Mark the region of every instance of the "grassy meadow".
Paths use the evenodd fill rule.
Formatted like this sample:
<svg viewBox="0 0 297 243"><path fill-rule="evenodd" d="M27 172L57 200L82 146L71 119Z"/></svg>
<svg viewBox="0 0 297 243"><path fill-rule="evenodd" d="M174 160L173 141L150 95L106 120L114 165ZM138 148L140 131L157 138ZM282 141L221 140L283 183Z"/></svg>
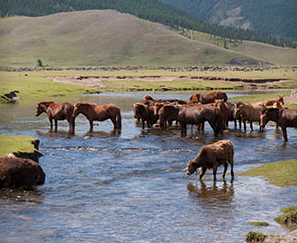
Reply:
<svg viewBox="0 0 297 243"><path fill-rule="evenodd" d="M272 162L249 170L238 175L241 176L253 176L251 177L257 176L266 178L271 184L282 187L295 186L297 186L297 179L296 175L297 167L297 160L290 160L288 161Z"/></svg>
<svg viewBox="0 0 297 243"><path fill-rule="evenodd" d="M135 70L131 71L127 70L111 71L95 71L75 70L53 71L11 72L0 71L0 95L16 90L20 91L20 98L19 102L34 100L35 101L42 99L62 100L68 97L86 93L103 92L118 92L154 90L161 91L168 90L172 91L197 92L196 90L200 90L204 91L216 89L229 90L234 90L243 89L245 84L236 82L220 81L214 81L198 79L191 79L191 77L209 77L232 78L257 79L278 79L285 78L289 80L279 83L279 82L269 84L269 88L297 88L297 70L291 69L278 69L259 71L184 71L159 70ZM83 86L69 84L59 83L51 81L50 77L61 77L64 76L88 76L125 77L160 76L159 81L130 79L128 78L124 80L117 79L117 80L102 79L102 84L106 87L99 89L90 88ZM262 94L261 96L257 95L252 95L248 97L244 97L246 101L255 102L277 97L277 94ZM234 98L233 101L237 101L238 98ZM253 87L246 86L248 89Z"/></svg>

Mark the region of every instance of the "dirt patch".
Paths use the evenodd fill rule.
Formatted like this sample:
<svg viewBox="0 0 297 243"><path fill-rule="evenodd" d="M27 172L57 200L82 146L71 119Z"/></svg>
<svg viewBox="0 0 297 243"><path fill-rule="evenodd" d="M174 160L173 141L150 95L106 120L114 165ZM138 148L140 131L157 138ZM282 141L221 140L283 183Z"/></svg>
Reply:
<svg viewBox="0 0 297 243"><path fill-rule="evenodd" d="M144 76L63 76L49 77L52 81L57 82L73 84L77 85L86 86L92 88L104 89L106 86L101 82L104 80L117 81L124 80L128 81L131 80L135 80L147 82L162 82L186 79L199 80L211 81L228 82L237 83L243 87L247 85L250 86L256 86L266 84L267 86L271 85L276 82L283 82L287 80L275 79L253 79L233 78L229 78L210 76L193 76L189 75L175 76L146 75Z"/></svg>

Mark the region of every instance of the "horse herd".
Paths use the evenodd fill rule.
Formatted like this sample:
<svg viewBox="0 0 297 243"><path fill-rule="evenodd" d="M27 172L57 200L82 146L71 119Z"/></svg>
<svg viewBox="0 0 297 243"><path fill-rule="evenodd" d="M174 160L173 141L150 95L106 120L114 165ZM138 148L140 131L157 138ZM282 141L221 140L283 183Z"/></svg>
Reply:
<svg viewBox="0 0 297 243"><path fill-rule="evenodd" d="M226 93L221 91L213 91L213 92L202 94L192 94L188 100L174 99L155 99L150 96L145 96L142 101L133 104L134 116L137 120L142 122L142 128L154 126L153 125L158 123L161 129L165 129L172 125L173 120L180 124L182 137L187 135L187 125L197 125L198 131L203 131L206 120L213 130L215 135L222 133L228 126L229 121L234 121L234 126L236 130L238 121L240 130L243 122L245 133L247 129L246 122L250 122L250 129L253 130L253 122L258 122L262 131L269 120L273 121L282 129L284 140L288 141L286 127L297 127L297 110L283 108L284 100L281 94L277 100L270 100L265 102L249 103L240 102L236 103L228 102L228 97ZM50 129L53 130L53 119L55 123L55 133L57 130L58 120L67 120L70 128L70 132L74 134L75 128L75 119L79 114L83 114L88 120L90 125L90 132L93 132L93 121L102 121L110 119L114 125L114 129L121 129L121 112L119 107L113 104L97 105L93 103L77 103L73 105L67 102L59 104L49 101L44 101L39 103L36 111L36 117L45 112L50 122ZM266 108L272 104L273 108Z"/></svg>

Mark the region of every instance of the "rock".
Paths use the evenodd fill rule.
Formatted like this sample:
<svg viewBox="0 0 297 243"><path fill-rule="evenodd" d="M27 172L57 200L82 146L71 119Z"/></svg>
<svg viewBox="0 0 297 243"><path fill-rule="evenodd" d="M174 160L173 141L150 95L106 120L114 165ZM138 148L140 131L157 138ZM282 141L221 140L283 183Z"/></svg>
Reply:
<svg viewBox="0 0 297 243"><path fill-rule="evenodd" d="M272 236L267 236L263 242L266 243L292 243L297 241L297 229L293 231L284 236L276 236L270 235Z"/></svg>
<svg viewBox="0 0 297 243"><path fill-rule="evenodd" d="M30 159L26 159L15 157L10 156L8 157L4 157L0 158L0 188L17 188L32 189L38 185L44 184L45 178L45 174L43 170L40 165L36 162Z"/></svg>
<svg viewBox="0 0 297 243"><path fill-rule="evenodd" d="M9 93L7 93L1 96L1 97L7 101L8 102L12 103L19 99L19 96L16 94L20 92L16 90L15 90L13 91L12 91Z"/></svg>

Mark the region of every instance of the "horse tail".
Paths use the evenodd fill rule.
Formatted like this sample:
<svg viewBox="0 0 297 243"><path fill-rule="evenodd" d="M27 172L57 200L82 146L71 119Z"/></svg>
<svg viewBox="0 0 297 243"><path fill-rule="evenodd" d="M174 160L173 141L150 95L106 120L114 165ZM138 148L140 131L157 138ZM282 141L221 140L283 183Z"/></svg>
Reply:
<svg viewBox="0 0 297 243"><path fill-rule="evenodd" d="M116 123L117 129L121 129L122 128L121 121L121 114L120 109L119 111L116 118Z"/></svg>

